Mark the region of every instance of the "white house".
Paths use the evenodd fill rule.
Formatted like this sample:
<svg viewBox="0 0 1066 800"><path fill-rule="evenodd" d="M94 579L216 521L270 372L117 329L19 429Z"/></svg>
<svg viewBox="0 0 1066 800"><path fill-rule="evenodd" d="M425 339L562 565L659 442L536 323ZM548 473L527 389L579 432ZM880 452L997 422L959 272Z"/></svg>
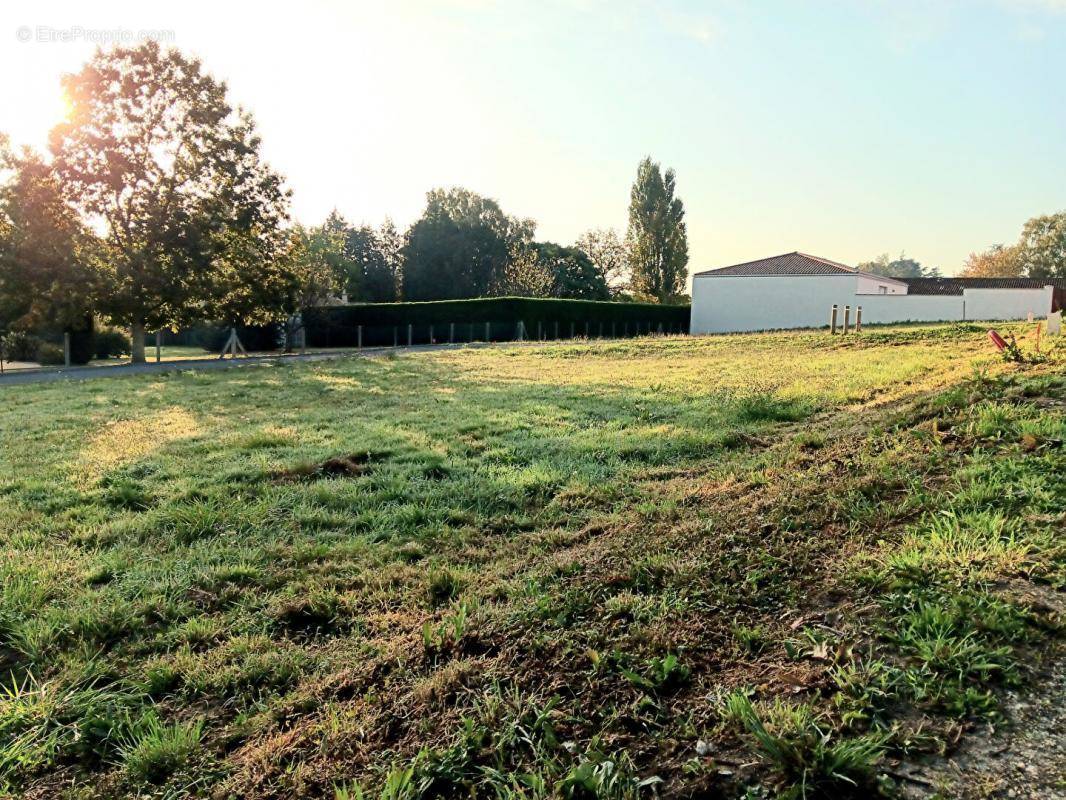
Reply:
<svg viewBox="0 0 1066 800"><path fill-rule="evenodd" d="M996 278L980 279L940 278L894 279L863 272L847 265L798 252L697 273L693 278L690 331L695 334L815 327L828 325L833 304L838 305L842 322L844 306L851 306L853 320L856 308L861 307L863 324L924 321L1004 320L1046 317L1051 312L1061 309L1066 292L1066 282L1059 279Z"/></svg>

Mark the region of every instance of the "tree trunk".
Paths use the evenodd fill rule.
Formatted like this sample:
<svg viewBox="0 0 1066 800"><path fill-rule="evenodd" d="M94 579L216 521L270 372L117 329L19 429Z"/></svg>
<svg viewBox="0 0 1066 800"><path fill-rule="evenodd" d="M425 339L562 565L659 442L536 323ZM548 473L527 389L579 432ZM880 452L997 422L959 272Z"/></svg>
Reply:
<svg viewBox="0 0 1066 800"><path fill-rule="evenodd" d="M146 363L145 350L145 328L143 322L138 321L131 323L131 363Z"/></svg>

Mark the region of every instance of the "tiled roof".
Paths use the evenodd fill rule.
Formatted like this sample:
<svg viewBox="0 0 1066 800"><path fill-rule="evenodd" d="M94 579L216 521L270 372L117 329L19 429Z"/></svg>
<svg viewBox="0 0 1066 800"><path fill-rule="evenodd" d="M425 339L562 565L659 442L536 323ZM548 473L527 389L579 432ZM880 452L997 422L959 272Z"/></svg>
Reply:
<svg viewBox="0 0 1066 800"><path fill-rule="evenodd" d="M844 273L853 274L858 272L855 268L836 262L798 252L794 252L772 257L697 273L694 277L765 276L795 276L832 275Z"/></svg>
<svg viewBox="0 0 1066 800"><path fill-rule="evenodd" d="M1048 284L1066 289L1066 280L1053 278L965 278L944 277L940 278L901 278L908 286L908 295L962 295L965 288L978 289L1011 288L1020 289L1042 288Z"/></svg>

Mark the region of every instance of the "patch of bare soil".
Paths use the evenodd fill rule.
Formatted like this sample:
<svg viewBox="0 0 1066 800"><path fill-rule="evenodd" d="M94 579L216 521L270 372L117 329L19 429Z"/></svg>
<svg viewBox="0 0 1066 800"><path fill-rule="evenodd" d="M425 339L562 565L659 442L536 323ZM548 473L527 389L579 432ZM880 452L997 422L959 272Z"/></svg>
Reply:
<svg viewBox="0 0 1066 800"><path fill-rule="evenodd" d="M1022 693L1010 692L1003 703L1005 722L998 727L973 732L949 758L928 764L910 766L902 795L909 800L926 800L930 798L957 798L961 800L989 800L993 798L1016 798L1030 800L1066 800L1066 653L1061 653Z"/></svg>
<svg viewBox="0 0 1066 800"><path fill-rule="evenodd" d="M373 462L381 459L386 454L374 453L364 451L346 455L335 456L316 464L302 464L292 468L276 472L273 477L276 482L289 482L314 480L333 477L356 477L364 474L369 471Z"/></svg>

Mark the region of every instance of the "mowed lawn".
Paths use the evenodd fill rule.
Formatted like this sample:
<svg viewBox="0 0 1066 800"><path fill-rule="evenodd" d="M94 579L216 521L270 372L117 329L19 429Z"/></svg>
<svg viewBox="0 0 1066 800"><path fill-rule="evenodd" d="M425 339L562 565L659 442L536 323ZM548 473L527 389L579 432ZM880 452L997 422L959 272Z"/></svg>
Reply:
<svg viewBox="0 0 1066 800"><path fill-rule="evenodd" d="M977 325L868 330L861 338L802 333L509 346L0 389L0 792L33 797L572 797L829 795L893 790L903 764L946 751L966 732L998 718L1000 689L1036 686L1041 665L1058 646L1064 577L1063 513L1066 485L1063 358L1020 368L997 360Z"/></svg>

